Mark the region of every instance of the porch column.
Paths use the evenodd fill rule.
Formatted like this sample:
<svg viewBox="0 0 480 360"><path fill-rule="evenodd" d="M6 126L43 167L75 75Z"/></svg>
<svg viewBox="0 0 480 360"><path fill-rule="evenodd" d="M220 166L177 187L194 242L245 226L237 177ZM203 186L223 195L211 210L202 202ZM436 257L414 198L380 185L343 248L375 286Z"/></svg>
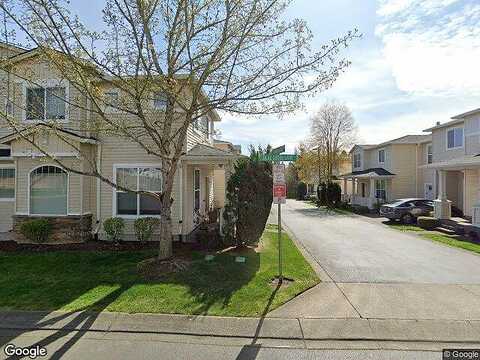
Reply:
<svg viewBox="0 0 480 360"><path fill-rule="evenodd" d="M434 202L434 212L436 219L447 220L451 218L451 201L447 200L446 187L446 170L439 170L438 183L438 198Z"/></svg>
<svg viewBox="0 0 480 360"><path fill-rule="evenodd" d="M344 177L343 182L343 190L342 199L344 202L348 200L347 182L347 179L348 178Z"/></svg>
<svg viewBox="0 0 480 360"><path fill-rule="evenodd" d="M369 208L373 208L373 205L374 207L376 197L375 192L375 180L374 178L370 178L370 189L369 204Z"/></svg>

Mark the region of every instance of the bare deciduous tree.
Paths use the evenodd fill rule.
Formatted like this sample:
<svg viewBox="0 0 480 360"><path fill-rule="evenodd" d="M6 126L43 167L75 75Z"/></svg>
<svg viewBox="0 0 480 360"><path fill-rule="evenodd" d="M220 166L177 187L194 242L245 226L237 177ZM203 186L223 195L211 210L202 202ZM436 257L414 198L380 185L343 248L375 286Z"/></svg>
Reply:
<svg viewBox="0 0 480 360"><path fill-rule="evenodd" d="M339 52L358 36L357 31L352 31L313 51L312 34L303 20L282 21L289 1L263 0L107 0L103 15L102 31L91 30L75 16L66 0L2 0L0 6L21 37L36 47L41 56L53 64L86 101L72 101L69 106L89 113L88 133L100 138L105 133L123 138L138 145L147 154L156 156L161 163L163 190L157 197L161 205L161 236L159 258L171 257L171 199L174 176L183 152L189 126L207 113L216 110L255 115L288 113L302 107L302 95L311 95L330 87L350 63L339 57ZM81 148L76 149L90 165L81 170L54 156L24 133L26 125L17 121L0 110L0 119L5 119L10 128L44 155L68 171L97 178L113 187L134 192L138 191L121 186L100 171L95 157L83 154ZM150 110L146 105L158 91L165 95L166 107L161 112ZM11 76L34 82L27 74L17 72L14 65L7 61L0 64L0 68ZM114 102L102 94L102 83L121 89L121 98ZM44 122L50 130L61 137L62 122L52 120ZM118 109L114 117L105 107Z"/></svg>
<svg viewBox="0 0 480 360"><path fill-rule="evenodd" d="M357 130L354 119L349 109L346 105L335 102L326 102L311 119L311 127L310 142L317 157L318 175L319 179L323 178L327 181L331 181L334 169L338 168L340 157L343 151L347 150L351 147L355 140Z"/></svg>

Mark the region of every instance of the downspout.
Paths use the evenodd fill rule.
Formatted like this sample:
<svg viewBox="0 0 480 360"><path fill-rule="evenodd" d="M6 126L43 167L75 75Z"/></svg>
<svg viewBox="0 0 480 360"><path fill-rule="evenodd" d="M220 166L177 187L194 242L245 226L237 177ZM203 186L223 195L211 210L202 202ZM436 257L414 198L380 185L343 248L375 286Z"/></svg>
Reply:
<svg viewBox="0 0 480 360"><path fill-rule="evenodd" d="M100 199L101 193L101 180L97 176L96 183L96 225L94 231L93 229L94 234L94 238L98 240L98 235L101 225L101 197ZM102 143L98 143L97 148L97 172L100 173L101 171L102 149Z"/></svg>

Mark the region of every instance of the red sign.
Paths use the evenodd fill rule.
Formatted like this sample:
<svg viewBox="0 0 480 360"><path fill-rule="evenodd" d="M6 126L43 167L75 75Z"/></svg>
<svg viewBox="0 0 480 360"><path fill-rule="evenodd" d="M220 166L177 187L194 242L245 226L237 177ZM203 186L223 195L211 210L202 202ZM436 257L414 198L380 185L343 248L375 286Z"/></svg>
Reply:
<svg viewBox="0 0 480 360"><path fill-rule="evenodd" d="M286 185L281 185L273 185L273 202L276 204L281 204L286 203Z"/></svg>

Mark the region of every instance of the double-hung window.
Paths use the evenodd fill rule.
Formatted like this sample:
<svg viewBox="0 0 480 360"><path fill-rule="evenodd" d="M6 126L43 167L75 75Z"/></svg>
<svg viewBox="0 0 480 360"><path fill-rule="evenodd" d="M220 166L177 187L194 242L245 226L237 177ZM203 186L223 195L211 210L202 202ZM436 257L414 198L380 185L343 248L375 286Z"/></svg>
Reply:
<svg viewBox="0 0 480 360"><path fill-rule="evenodd" d="M386 150L382 149L378 151L378 159L379 163L385 163L385 151Z"/></svg>
<svg viewBox="0 0 480 360"><path fill-rule="evenodd" d="M432 144L428 144L427 147L427 164L432 164L433 162L433 148Z"/></svg>
<svg viewBox="0 0 480 360"><path fill-rule="evenodd" d="M209 128L209 120L207 116L201 116L201 117L194 120L193 124L193 128L198 131L205 134L208 134Z"/></svg>
<svg viewBox="0 0 480 360"><path fill-rule="evenodd" d="M13 201L15 197L15 168L0 168L0 201Z"/></svg>
<svg viewBox="0 0 480 360"><path fill-rule="evenodd" d="M160 168L150 167L120 167L116 169L116 177L117 185L122 187L131 191L126 191L122 189L116 189L116 211L117 215L136 216L143 216L160 215L160 202L157 196L162 192L162 174ZM143 191L144 193L136 193L132 191Z"/></svg>
<svg viewBox="0 0 480 360"><path fill-rule="evenodd" d="M168 99L165 93L161 92L158 92L154 94L153 101L153 105L156 110L158 110L165 111L167 107L168 101Z"/></svg>
<svg viewBox="0 0 480 360"><path fill-rule="evenodd" d="M386 198L386 181L384 180L376 180L375 183L375 188L376 198L385 200Z"/></svg>
<svg viewBox="0 0 480 360"><path fill-rule="evenodd" d="M452 149L459 148L463 147L464 139L464 131L463 127L458 127L456 128L452 128L447 130L447 149Z"/></svg>
<svg viewBox="0 0 480 360"><path fill-rule="evenodd" d="M14 116L14 102L9 99L7 99L5 105L5 112L7 116Z"/></svg>
<svg viewBox="0 0 480 360"><path fill-rule="evenodd" d="M359 153L355 153L354 156L354 168L360 168L361 166L361 154Z"/></svg>
<svg viewBox="0 0 480 360"><path fill-rule="evenodd" d="M199 169L195 169L194 172L194 190L193 188L194 194L194 211L197 212L200 210L200 185L200 180L201 178Z"/></svg>
<svg viewBox="0 0 480 360"><path fill-rule="evenodd" d="M26 120L33 121L56 120L66 120L66 88L61 86L55 86L53 87L34 87L26 89Z"/></svg>

